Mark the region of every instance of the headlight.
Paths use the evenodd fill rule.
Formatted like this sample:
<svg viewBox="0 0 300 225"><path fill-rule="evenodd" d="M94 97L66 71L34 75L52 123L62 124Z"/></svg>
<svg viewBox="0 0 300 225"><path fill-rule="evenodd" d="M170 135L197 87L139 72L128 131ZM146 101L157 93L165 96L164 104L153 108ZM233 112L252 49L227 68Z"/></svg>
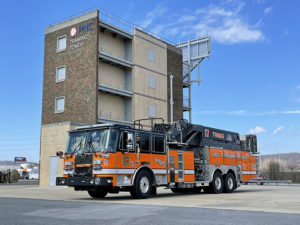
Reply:
<svg viewBox="0 0 300 225"><path fill-rule="evenodd" d="M94 165L97 164L101 165L102 164L102 160L94 160Z"/></svg>
<svg viewBox="0 0 300 225"><path fill-rule="evenodd" d="M71 161L66 161L65 164L65 166L72 166L73 164L73 162Z"/></svg>

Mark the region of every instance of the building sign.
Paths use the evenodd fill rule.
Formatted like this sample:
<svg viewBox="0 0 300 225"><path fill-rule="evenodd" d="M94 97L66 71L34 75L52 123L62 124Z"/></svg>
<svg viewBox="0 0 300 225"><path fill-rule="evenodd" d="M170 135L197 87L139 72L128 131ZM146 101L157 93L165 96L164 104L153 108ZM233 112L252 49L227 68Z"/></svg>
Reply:
<svg viewBox="0 0 300 225"><path fill-rule="evenodd" d="M86 35L76 38L70 40L70 50L76 49L82 47L84 43L84 41L88 39L87 35Z"/></svg>
<svg viewBox="0 0 300 225"><path fill-rule="evenodd" d="M89 23L76 27L72 27L70 31L70 36L72 37L76 37L74 36L79 35L81 34L89 31L92 30L91 25L94 23ZM84 41L88 39L88 37L86 33L85 35L71 39L70 42L70 50L76 49L82 47L84 45Z"/></svg>
<svg viewBox="0 0 300 225"><path fill-rule="evenodd" d="M26 162L26 160L27 162L26 157L14 157L14 161L17 162Z"/></svg>

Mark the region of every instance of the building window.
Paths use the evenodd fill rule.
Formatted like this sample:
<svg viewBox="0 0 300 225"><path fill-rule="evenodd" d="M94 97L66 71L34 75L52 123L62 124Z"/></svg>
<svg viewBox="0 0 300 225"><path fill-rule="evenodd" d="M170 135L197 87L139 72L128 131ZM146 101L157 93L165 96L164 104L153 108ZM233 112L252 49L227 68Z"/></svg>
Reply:
<svg viewBox="0 0 300 225"><path fill-rule="evenodd" d="M63 97L59 97L55 98L55 113L59 113L64 112L65 99L64 95Z"/></svg>
<svg viewBox="0 0 300 225"><path fill-rule="evenodd" d="M155 118L156 116L156 106L151 104L149 106L149 117L151 118Z"/></svg>
<svg viewBox="0 0 300 225"><path fill-rule="evenodd" d="M65 66L60 66L62 67L57 67L56 70L56 82L60 82L65 80L65 76L66 68Z"/></svg>
<svg viewBox="0 0 300 225"><path fill-rule="evenodd" d="M157 88L156 87L156 78L154 76L150 75L149 78L149 87L153 89Z"/></svg>
<svg viewBox="0 0 300 225"><path fill-rule="evenodd" d="M66 48L66 36L61 36L63 37L58 37L57 40L57 52L62 51L64 51Z"/></svg>
<svg viewBox="0 0 300 225"><path fill-rule="evenodd" d="M155 51L153 49L149 49L149 61L154 62L155 62Z"/></svg>

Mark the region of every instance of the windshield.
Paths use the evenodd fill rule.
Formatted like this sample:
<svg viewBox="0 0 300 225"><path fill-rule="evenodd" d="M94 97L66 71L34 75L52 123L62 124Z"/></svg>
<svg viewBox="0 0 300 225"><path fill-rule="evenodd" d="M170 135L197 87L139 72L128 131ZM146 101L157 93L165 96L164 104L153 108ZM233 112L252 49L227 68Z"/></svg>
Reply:
<svg viewBox="0 0 300 225"><path fill-rule="evenodd" d="M85 132L84 131L78 132L70 132L69 135L67 144L66 149L66 154L88 152L86 153L101 152L115 152L117 147L118 135L118 130L112 129L98 129L100 130L96 130Z"/></svg>
<svg viewBox="0 0 300 225"><path fill-rule="evenodd" d="M103 130L99 130L89 131L88 134L86 152L115 152L116 150L117 145L118 131L113 129L104 129L106 130L101 129Z"/></svg>
<svg viewBox="0 0 300 225"><path fill-rule="evenodd" d="M66 149L66 151L64 152L68 153L83 152L85 143L86 133L87 132L71 132L73 133L69 133Z"/></svg>

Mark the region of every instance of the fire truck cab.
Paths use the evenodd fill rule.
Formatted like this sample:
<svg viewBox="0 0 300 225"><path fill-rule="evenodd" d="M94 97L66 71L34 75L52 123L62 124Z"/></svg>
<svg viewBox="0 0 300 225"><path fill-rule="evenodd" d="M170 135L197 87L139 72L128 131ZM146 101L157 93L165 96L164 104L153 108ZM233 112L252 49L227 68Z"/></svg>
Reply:
<svg viewBox="0 0 300 225"><path fill-rule="evenodd" d="M174 192L200 192L203 188L205 192L219 193L224 192L233 192L242 181L250 180L258 174L256 135L250 135L241 136L237 133L191 124L184 119L171 125L165 124L163 120L159 123L153 123L158 118L146 119L151 121L151 126L143 130L142 120L135 121L133 127L116 124L100 124L78 127L74 130L70 131L64 155L64 177L57 177L56 184L73 187L77 191L87 191L92 198L103 198L109 193L117 193L121 191L130 191L133 198L147 198L152 194L156 194L156 187L163 186L169 188Z"/></svg>

